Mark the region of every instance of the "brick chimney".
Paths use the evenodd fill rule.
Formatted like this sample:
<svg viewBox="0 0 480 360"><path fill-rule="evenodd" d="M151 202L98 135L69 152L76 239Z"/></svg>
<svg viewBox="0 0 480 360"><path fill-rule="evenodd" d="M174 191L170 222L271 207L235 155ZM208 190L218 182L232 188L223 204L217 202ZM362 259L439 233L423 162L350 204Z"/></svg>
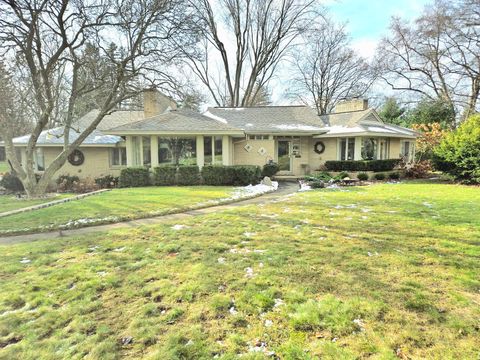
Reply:
<svg viewBox="0 0 480 360"><path fill-rule="evenodd" d="M367 110L368 108L368 100L366 99L352 99L350 100L344 100L338 103L335 107L335 113L341 113L359 111Z"/></svg>
<svg viewBox="0 0 480 360"><path fill-rule="evenodd" d="M155 116L163 113L169 110L173 110L177 109L177 105L174 100L163 94L155 89L146 89L143 93L144 113L144 117L147 118Z"/></svg>

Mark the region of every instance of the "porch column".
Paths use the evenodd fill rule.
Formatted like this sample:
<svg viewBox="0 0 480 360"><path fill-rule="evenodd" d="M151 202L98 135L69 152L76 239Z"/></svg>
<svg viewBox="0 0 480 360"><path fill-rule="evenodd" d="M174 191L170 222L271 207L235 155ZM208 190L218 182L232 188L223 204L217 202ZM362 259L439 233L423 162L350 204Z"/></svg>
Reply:
<svg viewBox="0 0 480 360"><path fill-rule="evenodd" d="M133 154L132 137L130 136L126 136L126 144L127 162L127 167L131 167L134 165L133 162Z"/></svg>
<svg viewBox="0 0 480 360"><path fill-rule="evenodd" d="M230 160L230 139L228 135L224 135L222 138L222 164L225 165L231 165Z"/></svg>
<svg viewBox="0 0 480 360"><path fill-rule="evenodd" d="M355 137L355 145L354 156L354 160L362 160L361 152L362 142L362 138L360 137Z"/></svg>
<svg viewBox="0 0 480 360"><path fill-rule="evenodd" d="M150 137L150 147L151 165L152 169L156 167L158 167L159 163L158 154L158 136L155 135Z"/></svg>
<svg viewBox="0 0 480 360"><path fill-rule="evenodd" d="M197 136L196 137L196 146L197 164L200 169L201 168L204 166L204 139L203 135L199 135Z"/></svg>

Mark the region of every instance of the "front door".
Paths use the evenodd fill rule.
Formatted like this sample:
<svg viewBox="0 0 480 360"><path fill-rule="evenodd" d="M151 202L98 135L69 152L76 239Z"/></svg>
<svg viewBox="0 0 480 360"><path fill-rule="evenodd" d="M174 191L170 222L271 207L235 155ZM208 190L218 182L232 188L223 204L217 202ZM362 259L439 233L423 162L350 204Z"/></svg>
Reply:
<svg viewBox="0 0 480 360"><path fill-rule="evenodd" d="M277 153L278 163L279 167L279 171L286 173L290 173L292 169L292 163L291 165L292 160L291 153L291 141L287 140L278 140Z"/></svg>

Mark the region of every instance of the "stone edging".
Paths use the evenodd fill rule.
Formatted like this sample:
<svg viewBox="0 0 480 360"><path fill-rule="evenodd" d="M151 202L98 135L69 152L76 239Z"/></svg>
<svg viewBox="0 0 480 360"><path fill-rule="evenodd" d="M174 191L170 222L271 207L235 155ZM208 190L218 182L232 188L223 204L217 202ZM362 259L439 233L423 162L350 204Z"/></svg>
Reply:
<svg viewBox="0 0 480 360"><path fill-rule="evenodd" d="M112 189L102 189L95 191L91 192L70 197L49 202L41 204L23 208L0 213L0 218L21 213L32 211L64 203L80 199L94 195L109 191Z"/></svg>

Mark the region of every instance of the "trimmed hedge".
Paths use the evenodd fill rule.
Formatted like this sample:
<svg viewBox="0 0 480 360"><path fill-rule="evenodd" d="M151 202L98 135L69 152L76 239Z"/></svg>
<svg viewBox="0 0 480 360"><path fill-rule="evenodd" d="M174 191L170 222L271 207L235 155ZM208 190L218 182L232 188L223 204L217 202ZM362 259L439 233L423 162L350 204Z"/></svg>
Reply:
<svg viewBox="0 0 480 360"><path fill-rule="evenodd" d="M204 166L201 173L204 185L239 185L243 186L258 183L261 177L261 170L259 166L241 165L235 166Z"/></svg>
<svg viewBox="0 0 480 360"><path fill-rule="evenodd" d="M376 172L393 170L396 165L400 163L400 159L387 159L383 160L370 160L348 161L326 161L325 166L328 170L333 171L348 171L352 172L357 171L372 171Z"/></svg>
<svg viewBox="0 0 480 360"><path fill-rule="evenodd" d="M177 184L180 185L198 185L200 182L200 172L198 166L194 165L190 166L179 166L178 170L177 171Z"/></svg>
<svg viewBox="0 0 480 360"><path fill-rule="evenodd" d="M148 168L139 167L141 168L128 168L122 169L120 174L119 181L119 187L141 187L150 185L150 173Z"/></svg>
<svg viewBox="0 0 480 360"><path fill-rule="evenodd" d="M165 165L157 167L154 168L153 179L153 184L157 186L160 186L175 185L176 172L177 170L175 166L171 165Z"/></svg>

